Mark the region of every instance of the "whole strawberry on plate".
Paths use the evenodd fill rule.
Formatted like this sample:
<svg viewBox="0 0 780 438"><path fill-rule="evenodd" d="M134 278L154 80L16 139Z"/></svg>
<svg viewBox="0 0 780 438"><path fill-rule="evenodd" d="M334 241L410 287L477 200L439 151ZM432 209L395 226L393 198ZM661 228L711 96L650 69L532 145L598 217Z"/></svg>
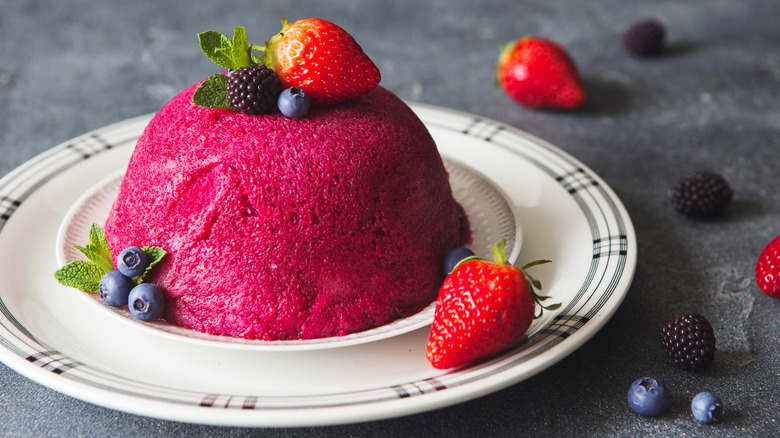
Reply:
<svg viewBox="0 0 780 438"><path fill-rule="evenodd" d="M762 291L767 295L774 298L780 298L780 235L775 238L764 248L757 261L755 271L755 275L757 283Z"/></svg>
<svg viewBox="0 0 780 438"><path fill-rule="evenodd" d="M537 37L525 36L504 45L497 64L496 79L507 95L516 102L527 107L572 110L581 107L585 100L585 92L582 86L576 66L566 50L555 42Z"/></svg>
<svg viewBox="0 0 780 438"><path fill-rule="evenodd" d="M295 87L301 89L310 97L312 105L332 105L364 94L376 87L381 79L379 70L351 35L340 27L330 22L316 18L297 20L289 25L286 19L282 19L283 29L266 43L262 60L265 65L274 69L280 78L283 88Z"/></svg>
<svg viewBox="0 0 780 438"><path fill-rule="evenodd" d="M495 355L517 343L525 334L534 318L542 314L536 312L536 304L548 298L537 294L533 289L541 289L541 283L527 274L525 270L538 264L549 263L549 260L538 260L519 268L508 263L505 250L505 243L503 239L491 249L495 263L478 257L469 257L460 262L446 279L440 289L433 322L426 349L426 357L433 367L440 369L453 368ZM559 308L559 303L542 308L552 310Z"/></svg>

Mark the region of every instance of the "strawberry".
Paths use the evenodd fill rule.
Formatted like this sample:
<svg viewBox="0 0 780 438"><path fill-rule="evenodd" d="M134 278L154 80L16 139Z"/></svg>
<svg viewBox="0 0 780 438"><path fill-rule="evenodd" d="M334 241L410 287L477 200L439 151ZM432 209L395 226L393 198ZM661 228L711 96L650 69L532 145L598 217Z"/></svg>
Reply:
<svg viewBox="0 0 780 438"><path fill-rule="evenodd" d="M295 87L301 89L310 97L312 105L331 105L357 97L370 91L377 86L381 78L379 70L351 35L339 26L321 19L311 18L297 21L289 25L283 18L283 29L266 43L262 60L265 65L274 69L278 75L284 88Z"/></svg>
<svg viewBox="0 0 780 438"><path fill-rule="evenodd" d="M756 280L761 290L766 294L774 298L780 298L780 234L764 248L758 259L755 270L755 274Z"/></svg>
<svg viewBox="0 0 780 438"><path fill-rule="evenodd" d="M533 319L541 315L535 313L535 303L548 298L537 295L533 289L541 287L540 283L524 272L526 268L550 261L539 260L518 268L508 263L505 253L505 240L493 246L492 253L496 263L477 257L469 257L460 262L444 282L440 289L431 331L427 342L426 355L428 360L435 368L442 369L452 368L497 354L518 342L528 329ZM559 303L543 308L550 310L558 309Z"/></svg>
<svg viewBox="0 0 780 438"><path fill-rule="evenodd" d="M506 44L502 49L497 65L496 79L508 96L518 103L531 108L546 108L571 110L581 107L585 100L585 93L581 84L576 67L569 55L562 47L551 41L541 38L526 36Z"/></svg>

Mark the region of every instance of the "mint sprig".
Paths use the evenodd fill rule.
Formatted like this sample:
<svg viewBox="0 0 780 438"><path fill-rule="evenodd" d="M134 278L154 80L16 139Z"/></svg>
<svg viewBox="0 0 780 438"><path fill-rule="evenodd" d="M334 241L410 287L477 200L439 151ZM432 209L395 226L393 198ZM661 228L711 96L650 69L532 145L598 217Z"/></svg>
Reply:
<svg viewBox="0 0 780 438"><path fill-rule="evenodd" d="M200 46L205 55L215 63L229 70L234 69L232 45L231 41L226 35L213 31L207 31L198 34Z"/></svg>
<svg viewBox="0 0 780 438"><path fill-rule="evenodd" d="M89 232L89 243L85 246L74 246L74 248L82 253L91 261L99 267L105 270L106 272L114 268L111 252L105 237L105 234L101 227L93 223Z"/></svg>
<svg viewBox="0 0 780 438"><path fill-rule="evenodd" d="M200 47L204 54L216 64L229 70L235 70L252 65L258 65L262 60L251 51L258 50L262 51L266 48L249 44L245 28L237 25L234 29L234 34L232 39L216 31L207 31L198 34ZM202 107L209 108L234 109L227 97L227 85L228 77L220 73L211 76L199 86L192 98L192 104Z"/></svg>
<svg viewBox="0 0 780 438"><path fill-rule="evenodd" d="M211 76L196 89L192 99L193 104L204 108L235 109L227 97L227 87L228 77L220 72Z"/></svg>
<svg viewBox="0 0 780 438"><path fill-rule="evenodd" d="M257 58L251 53L252 46L249 44L245 29L237 25L234 29L234 35L232 43L232 58L234 66L233 70L248 66L257 64Z"/></svg>
<svg viewBox="0 0 780 438"><path fill-rule="evenodd" d="M54 277L63 285L90 292L98 292L100 280L104 274L114 269L113 258L103 230L99 225L92 223L89 234L89 243L84 246L73 246L79 251L86 256L88 260L75 260L65 265L54 273ZM149 264L143 273L133 279L137 285L142 283L144 278L151 269L162 260L167 253L164 249L156 246L146 246L141 249L146 253Z"/></svg>
<svg viewBox="0 0 780 438"><path fill-rule="evenodd" d="M90 292L98 292L99 283L102 277L107 271L91 261L77 260L67 264L54 273L54 277L63 285Z"/></svg>
<svg viewBox="0 0 780 438"><path fill-rule="evenodd" d="M249 44L245 28L237 25L234 29L234 35L232 40L225 35L215 31L207 31L198 34L200 47L204 54L215 63L229 70L236 70L243 67L259 64L260 59L252 53L252 49L264 50L263 49Z"/></svg>

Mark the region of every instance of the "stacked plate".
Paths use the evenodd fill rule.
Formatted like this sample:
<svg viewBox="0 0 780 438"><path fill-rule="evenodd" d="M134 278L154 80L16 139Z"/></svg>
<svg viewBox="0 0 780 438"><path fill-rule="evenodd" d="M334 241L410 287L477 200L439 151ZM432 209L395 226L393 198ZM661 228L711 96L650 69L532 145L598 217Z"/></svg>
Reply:
<svg viewBox="0 0 780 438"><path fill-rule="evenodd" d="M32 159L0 180L0 277L5 280L0 287L0 357L8 366L42 384L88 402L143 415L208 424L272 426L329 424L371 420L419 412L464 401L512 385L556 363L592 337L616 310L628 290L636 263L636 239L628 214L610 188L586 166L555 147L518 130L479 117L438 108L412 104L435 139L449 171L454 194L468 212L474 231L474 251L488 257L490 247L501 238L507 238L511 260L520 264L543 257L555 263L535 268L534 274L561 308L534 321L526 343L489 360L461 369L439 371L427 364L424 352L434 304L416 315L370 331L342 337L307 341L262 342L206 335L161 323L134 321L126 311L107 307L94 296L59 285L51 274L63 264L80 256L71 246L85 244L90 224L104 222L133 147L150 117L136 118L87 133Z"/></svg>

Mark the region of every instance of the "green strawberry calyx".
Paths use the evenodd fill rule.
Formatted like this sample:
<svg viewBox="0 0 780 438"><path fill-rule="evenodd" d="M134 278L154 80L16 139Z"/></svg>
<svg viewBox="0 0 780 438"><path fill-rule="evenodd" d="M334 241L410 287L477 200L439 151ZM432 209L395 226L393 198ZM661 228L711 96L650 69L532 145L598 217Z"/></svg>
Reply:
<svg viewBox="0 0 780 438"><path fill-rule="evenodd" d="M542 316L544 310L552 311L560 308L562 303L557 303L545 305L541 302L551 298L550 296L537 294L536 290L541 291L542 287L541 282L530 275L527 271L530 267L553 262L550 260L536 260L525 264L519 268L531 286L529 289L534 301L538 304L540 308L539 312L534 314L534 320Z"/></svg>
<svg viewBox="0 0 780 438"><path fill-rule="evenodd" d="M542 259L532 261L519 267L519 269L530 285L529 290L535 302L540 308L539 312L534 314L534 318L536 319L542 316L544 310L552 311L560 308L562 303L557 303L545 305L542 302L551 298L551 296L541 295L536 292L537 290L541 291L542 287L541 282L530 275L527 271L530 268L543 264L552 263L552 261ZM502 239L491 248L491 253L494 259L493 263L501 265L511 265L506 254L506 239ZM467 262L474 260L478 260L490 263L490 261L480 256L470 256L460 261L455 267L453 271L459 266Z"/></svg>
<svg viewBox="0 0 780 438"><path fill-rule="evenodd" d="M510 55L515 48L517 44L518 40L512 40L512 41L505 43L500 47L499 56L496 66L493 85L495 89L501 86L501 71L504 66L508 61Z"/></svg>
<svg viewBox="0 0 780 438"><path fill-rule="evenodd" d="M286 18L281 18L282 26L280 31L265 43L265 46L256 49L262 52L260 60L261 63L270 68L273 68L274 61L273 60L273 52L276 47L281 39L283 38L285 33L290 26Z"/></svg>

